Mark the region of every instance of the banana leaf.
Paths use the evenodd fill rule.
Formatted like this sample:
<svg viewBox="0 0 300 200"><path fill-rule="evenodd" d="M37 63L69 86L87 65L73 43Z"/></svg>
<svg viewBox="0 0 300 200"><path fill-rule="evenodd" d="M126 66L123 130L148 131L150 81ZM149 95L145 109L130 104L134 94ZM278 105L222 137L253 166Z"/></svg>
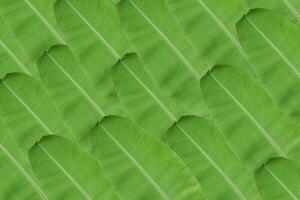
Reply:
<svg viewBox="0 0 300 200"><path fill-rule="evenodd" d="M300 141L299 127L294 123L283 113L264 89L261 84L247 73L242 70L226 66L217 66L202 79L200 84L203 91L203 94L209 109L211 110L212 116L224 134L225 138L234 151L250 170L255 170L260 167L263 162L271 157L278 156L286 158L290 158L299 161Z"/></svg>
<svg viewBox="0 0 300 200"><path fill-rule="evenodd" d="M181 25L186 36L194 47L199 53L207 64L211 67L215 65L226 64L240 67L246 69L250 72L253 73L250 67L248 59L237 38L235 25L246 12L246 6L242 0L183 0L166 0L172 12Z"/></svg>
<svg viewBox="0 0 300 200"><path fill-rule="evenodd" d="M119 199L113 188L111 186L98 162L94 157L77 145L68 140L58 136L50 135L52 136L45 136L31 148L29 152L30 162L37 177L49 200L55 199L78 200L90 200L95 199L112 200Z"/></svg>
<svg viewBox="0 0 300 200"><path fill-rule="evenodd" d="M185 107L187 112L202 115L204 115L205 107L201 93L198 86L198 80L204 75L207 70L206 64L201 61L201 57L195 49L190 45L176 20L173 17L165 2L160 0L123 0L118 5L120 20L129 39L144 64L146 69L159 86L164 91L179 104Z"/></svg>
<svg viewBox="0 0 300 200"><path fill-rule="evenodd" d="M29 59L34 61L36 59L41 55L45 49L54 44L61 43L65 43L59 32L57 31L57 27L53 13L52 5L54 1L50 0L13 0L15 1L7 0L0 0L0 15L3 19L13 34L14 38L20 46L26 53L28 55Z"/></svg>
<svg viewBox="0 0 300 200"><path fill-rule="evenodd" d="M138 124L156 137L161 138L164 136L167 130L184 112L182 107L178 105L169 97L165 94L147 72L136 54L128 54L112 68L112 75L118 96L128 113Z"/></svg>
<svg viewBox="0 0 300 200"><path fill-rule="evenodd" d="M0 78L3 78L7 73L16 72L21 72L25 73L29 75L34 74L32 75L37 76L37 71L36 67L34 63L30 61L27 54L18 46L18 44L14 38L13 35L1 17L0 18L0 58L1 56L0 63Z"/></svg>
<svg viewBox="0 0 300 200"><path fill-rule="evenodd" d="M30 76L18 73L13 73L8 75L1 81L0 88L0 115L3 123L10 131L20 149L20 151L26 154L35 141L38 141L43 135L56 134L68 137L75 139L73 133L69 132L60 115L55 108L45 90L39 82Z"/></svg>
<svg viewBox="0 0 300 200"><path fill-rule="evenodd" d="M293 22L297 24L299 24L300 22L300 2L297 0L280 0L276 1L272 0L246 0L247 6L251 8L264 8L270 10L275 11L288 19Z"/></svg>
<svg viewBox="0 0 300 200"><path fill-rule="evenodd" d="M271 96L285 113L293 118L300 123L300 51L299 47L300 43L300 28L275 13L261 9L257 9L249 12L237 25L238 34L242 45L247 55L258 78Z"/></svg>
<svg viewBox="0 0 300 200"><path fill-rule="evenodd" d="M40 186L33 173L30 165L28 161L26 152L21 152L12 134L2 122L0 119L0 174L1 178L0 189L0 199L6 199L17 200L21 199L28 200L39 200L41 199L46 200L47 196L46 195Z"/></svg>
<svg viewBox="0 0 300 200"><path fill-rule="evenodd" d="M262 166L256 173L256 179L258 187L264 199L281 200L296 200L300 199L300 168L299 164L294 162L290 160L280 158L272 159Z"/></svg>
<svg viewBox="0 0 300 200"><path fill-rule="evenodd" d="M102 0L91 0L87 1L69 0L58 0L54 5L54 9L56 18L61 31L65 38L71 51L72 51L82 66L83 71L85 72L105 97L109 98L111 102L112 102L120 107L118 98L115 93L110 74L110 67L127 52L131 51L131 47L120 25L116 7L109 2Z"/></svg>
<svg viewBox="0 0 300 200"><path fill-rule="evenodd" d="M184 199L197 200L206 199L199 184L190 171L176 155L166 146L158 140L153 138L150 134L125 118L111 116L103 119L92 131L94 148L93 152L99 161L110 181L119 194L121 199L127 200L141 200L139 199L150 200L175 200Z"/></svg>
<svg viewBox="0 0 300 200"><path fill-rule="evenodd" d="M41 79L46 90L56 108L59 110L64 121L70 130L75 134L79 141L83 141L86 137L91 129L97 122L99 120L106 115L119 113L119 111L112 111L113 105L109 100L102 95L102 91L98 90L83 70L81 65L76 62L76 60L70 51L66 46L53 46L39 59L38 64Z"/></svg>
<svg viewBox="0 0 300 200"><path fill-rule="evenodd" d="M212 121L207 119L193 116L184 116L170 129L164 141L176 152L192 171L201 185L208 198L212 200L219 200L228 199L232 200L261 199L260 195L257 189L254 176L235 155L225 141L221 132Z"/></svg>

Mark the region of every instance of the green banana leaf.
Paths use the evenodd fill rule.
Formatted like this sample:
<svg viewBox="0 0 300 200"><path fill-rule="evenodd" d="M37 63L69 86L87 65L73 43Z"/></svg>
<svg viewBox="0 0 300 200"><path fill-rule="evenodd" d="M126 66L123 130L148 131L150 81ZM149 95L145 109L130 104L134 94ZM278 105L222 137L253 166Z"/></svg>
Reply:
<svg viewBox="0 0 300 200"><path fill-rule="evenodd" d="M180 116L183 112L183 109L178 105L161 90L156 83L147 72L136 54L128 54L112 68L112 75L118 96L130 116L140 125L156 137L161 138L163 137L167 130Z"/></svg>
<svg viewBox="0 0 300 200"><path fill-rule="evenodd" d="M291 21L298 24L300 23L300 2L297 0L276 0L278 1L270 0L245 0L249 8L265 8L277 12Z"/></svg>
<svg viewBox="0 0 300 200"><path fill-rule="evenodd" d="M248 74L241 70L226 66L217 66L202 79L200 84L208 107L211 111L213 118L221 129L226 139L234 151L250 170L255 170L267 159L275 156L279 156L292 159L299 161L300 140L299 127L294 124L279 108L269 96L260 83Z"/></svg>
<svg viewBox="0 0 300 200"><path fill-rule="evenodd" d="M228 199L232 200L261 199L260 195L256 187L256 183L254 179L254 174L250 172L236 156L228 146L221 133L211 120L206 119L193 116L184 116L168 131L168 134L165 140L170 146L188 166L196 177L207 195L208 199L215 200L221 200Z"/></svg>
<svg viewBox="0 0 300 200"><path fill-rule="evenodd" d="M52 7L53 0L13 0L15 1L7 0L0 0L0 15L4 20L7 25L12 32L14 37L20 46L26 53L30 59L35 60L42 54L45 49L54 44L61 43L65 43L63 39L57 29Z"/></svg>
<svg viewBox="0 0 300 200"><path fill-rule="evenodd" d="M35 173L42 187L47 195L47 199L52 200L60 199L73 200L94 200L98 199L109 200L119 199L110 184L103 172L103 171L96 159L91 155L83 150L80 146L74 144L69 140L56 136L45 136L31 148L29 152L30 162Z"/></svg>
<svg viewBox="0 0 300 200"><path fill-rule="evenodd" d="M252 64L252 66L257 76L268 92L285 113L300 122L300 48L300 28L275 13L261 9L251 10L238 24L237 29L241 43Z"/></svg>
<svg viewBox="0 0 300 200"><path fill-rule="evenodd" d="M0 199L21 200L19 199L30 200L39 200L41 199L46 200L47 198L43 190L42 190L34 176L27 158L27 152L21 152L12 134L2 122L0 116L0 174L1 178L0 189Z"/></svg>
<svg viewBox="0 0 300 200"><path fill-rule="evenodd" d="M52 134L56 134L72 138L76 137L70 132L68 131L61 117L51 102L43 87L42 87L38 81L31 77L23 74L13 73L8 75L1 81L0 88L0 115L3 123L9 130L20 150L22 152L26 155L30 147L44 135Z"/></svg>
<svg viewBox="0 0 300 200"><path fill-rule="evenodd" d="M33 75L37 76L37 71L36 67L33 62L31 62L29 58L26 56L28 56L18 45L9 29L3 20L0 15L0 58L1 56L0 63L0 78L3 78L7 73L16 72L21 72L25 73L29 75L33 74Z"/></svg>
<svg viewBox="0 0 300 200"><path fill-rule="evenodd" d="M114 90L110 74L110 67L127 52L131 51L131 47L121 28L116 7L109 2L105 2L104 0L89 0L88 2L75 0L58 0L54 5L54 9L58 24L62 33L66 39L70 49L77 58L83 69L93 82L99 89L103 95L110 99L110 101L117 105L119 102Z"/></svg>
<svg viewBox="0 0 300 200"><path fill-rule="evenodd" d="M146 69L160 87L164 91L179 104L185 107L187 112L202 115L205 107L201 93L198 86L198 81L204 74L207 70L207 66L201 61L201 57L195 49L190 45L177 22L173 17L165 2L161 0L122 0L118 5L119 14L121 22L128 37L144 64Z"/></svg>
<svg viewBox="0 0 300 200"><path fill-rule="evenodd" d="M242 0L183 0L166 0L175 17L181 24L185 34L195 48L210 67L221 64L225 64L242 67L252 72L251 68L249 68L248 59L237 38L236 33L235 25L246 12L246 8Z"/></svg>
<svg viewBox="0 0 300 200"><path fill-rule="evenodd" d="M113 116L110 116L103 119L92 131L93 137L94 148L93 152L99 161L109 179L114 187L120 195L121 199L127 200L162 200L177 200L182 199L197 200L206 199L197 181L192 175L190 171L176 155L166 146L158 140L153 138L150 134L139 127L127 119Z"/></svg>
<svg viewBox="0 0 300 200"><path fill-rule="evenodd" d="M289 160L278 158L272 159L267 163L262 166L256 173L257 184L262 195L264 199L281 200L296 200L300 199L300 168L299 164Z"/></svg>
<svg viewBox="0 0 300 200"><path fill-rule="evenodd" d="M79 141L83 141L86 137L91 129L97 122L99 120L106 115L119 113L119 111L112 112L111 108L112 106L108 99L103 96L100 90L98 90L83 70L81 65L77 63L74 57L66 46L53 46L38 61L38 66L41 79L53 103L60 112L64 121L71 131L75 134Z"/></svg>

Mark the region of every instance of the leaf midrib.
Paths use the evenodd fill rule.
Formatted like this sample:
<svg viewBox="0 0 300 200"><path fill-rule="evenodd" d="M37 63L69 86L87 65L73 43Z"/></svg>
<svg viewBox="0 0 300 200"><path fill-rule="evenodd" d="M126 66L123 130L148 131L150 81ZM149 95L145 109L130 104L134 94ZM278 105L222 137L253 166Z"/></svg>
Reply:
<svg viewBox="0 0 300 200"><path fill-rule="evenodd" d="M180 51L173 42L168 39L168 38L155 24L137 5L133 2L130 0L128 0L134 7L151 26L163 39L170 47L181 61L196 78L198 81L201 77L192 65L188 60Z"/></svg>
<svg viewBox="0 0 300 200"><path fill-rule="evenodd" d="M279 56L288 66L293 72L293 74L294 72L299 79L300 77L300 73L295 67L295 66L284 54L264 33L257 27L255 23L246 16L246 19L254 29L267 43Z"/></svg>
<svg viewBox="0 0 300 200"><path fill-rule="evenodd" d="M22 104L25 108L33 117L43 128L48 134L53 135L54 133L46 124L30 107L30 106L27 105L26 102L25 102L14 92L12 88L10 88L3 80L2 83L15 98Z"/></svg>
<svg viewBox="0 0 300 200"><path fill-rule="evenodd" d="M282 0L285 5L291 12L296 18L300 23L300 14L298 12L289 0Z"/></svg>
<svg viewBox="0 0 300 200"><path fill-rule="evenodd" d="M68 172L52 155L44 148L43 147L40 143L36 143L47 156L58 168L71 182L87 200L94 200L90 196L82 187Z"/></svg>
<svg viewBox="0 0 300 200"><path fill-rule="evenodd" d="M47 200L49 200L48 199L42 190L39 186L26 171L19 163L13 155L1 144L0 143L0 148L9 159L15 166L19 171L25 178L38 194L42 199Z"/></svg>
<svg viewBox="0 0 300 200"><path fill-rule="evenodd" d="M176 126L181 130L181 131L192 143L209 162L218 172L221 176L224 179L237 195L240 198L244 200L248 200L247 199L240 190L231 179L231 178L227 176L227 175L219 165L205 152L189 134L181 126L177 124Z"/></svg>
<svg viewBox="0 0 300 200"><path fill-rule="evenodd" d="M259 131L266 139L276 151L279 155L285 158L287 158L287 157L283 151L277 144L270 135L264 128L255 118L235 97L224 85L224 84L213 75L213 73L210 73L211 76L216 82L225 92L233 101L242 111L250 120L257 128Z"/></svg>
<svg viewBox="0 0 300 200"><path fill-rule="evenodd" d="M24 73L31 75L32 75L30 71L27 68L20 60L7 46L1 39L0 41L0 46L2 46L2 47L9 55L21 69Z"/></svg>
<svg viewBox="0 0 300 200"><path fill-rule="evenodd" d="M89 95L81 86L69 73L65 70L64 69L53 57L48 54L46 54L54 63L58 68L70 81L78 90L80 93L90 104L101 116L105 116L106 115L104 111L100 108L93 98L89 96Z"/></svg>
<svg viewBox="0 0 300 200"><path fill-rule="evenodd" d="M265 168L269 173L281 186L294 200L300 200L292 193L294 192L291 192L288 188L275 174L266 166L264 166Z"/></svg>
<svg viewBox="0 0 300 200"><path fill-rule="evenodd" d="M64 44L65 44L65 41L64 40L60 35L50 24L44 17L35 7L29 0L24 0L25 2L38 17L43 23L58 41Z"/></svg>
<svg viewBox="0 0 300 200"><path fill-rule="evenodd" d="M164 192L161 188L158 183L156 183L154 179L151 176L128 151L119 143L117 139L115 139L111 133L103 126L100 123L99 125L102 129L108 136L121 150L131 161L136 167L145 177L159 194L160 194L162 198L166 200L170 200L170 199Z"/></svg>

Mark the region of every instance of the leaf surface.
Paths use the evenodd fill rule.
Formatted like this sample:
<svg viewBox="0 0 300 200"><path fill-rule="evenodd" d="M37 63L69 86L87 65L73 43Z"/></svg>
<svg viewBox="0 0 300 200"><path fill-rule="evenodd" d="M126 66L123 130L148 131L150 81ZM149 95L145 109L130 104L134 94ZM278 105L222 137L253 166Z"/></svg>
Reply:
<svg viewBox="0 0 300 200"><path fill-rule="evenodd" d="M30 75L32 74L36 76L38 74L37 71L35 64L28 58L28 56L19 46L8 27L5 23L1 17L0 19L0 58L1 56L0 63L1 66L0 71L0 78L3 78L7 73L16 72L22 72L27 74Z"/></svg>
<svg viewBox="0 0 300 200"><path fill-rule="evenodd" d="M201 81L201 87L203 91L204 97L214 119L220 127L230 145L243 162L252 170L256 169L266 160L271 157L277 156L293 158L295 160L299 161L299 144L300 140L299 129L279 108L268 95L259 82L243 71L226 66L220 66L208 73Z"/></svg>
<svg viewBox="0 0 300 200"><path fill-rule="evenodd" d="M21 151L27 158L27 152L34 142L39 140L43 135L56 134L63 135L74 139L72 133L68 131L63 122L61 117L51 102L43 87L42 87L38 81L31 77L23 74L15 73L6 76L5 79L1 80L0 89L0 115L3 123L10 131Z"/></svg>
<svg viewBox="0 0 300 200"><path fill-rule="evenodd" d="M269 10L275 11L277 12L291 21L298 24L299 22L300 24L300 2L297 0L280 0L276 1L270 0L246 0L248 7L253 8L265 8Z"/></svg>
<svg viewBox="0 0 300 200"><path fill-rule="evenodd" d="M108 114L115 114L110 108L111 103L102 95L102 91L98 90L83 70L81 65L77 63L75 58L66 46L54 46L41 57L38 64L40 76L47 91L53 103L59 110L66 124L81 142L87 136L91 128L103 117Z"/></svg>
<svg viewBox="0 0 300 200"><path fill-rule="evenodd" d="M106 117L93 131L94 153L99 161L105 172L120 195L122 199L134 200L137 199L154 200L158 199L170 200L187 199L196 200L206 199L197 181L192 175L190 171L174 153L166 146L158 140L154 139L151 135L133 123L126 119L118 117Z"/></svg>
<svg viewBox="0 0 300 200"><path fill-rule="evenodd" d="M300 28L275 13L261 9L259 9L250 11L239 23L237 27L241 43L251 62L254 70L268 92L285 113L298 121L300 120L300 51L299 47L300 43Z"/></svg>
<svg viewBox="0 0 300 200"><path fill-rule="evenodd" d="M120 25L116 7L109 2L102 0L89 0L88 2L75 0L59 0L54 5L55 14L61 31L66 39L69 47L76 57L81 65L83 70L89 77L102 93L106 97L120 108L119 101L114 91L114 90L110 74L110 67L118 61L126 52L131 51L131 47Z"/></svg>
<svg viewBox="0 0 300 200"><path fill-rule="evenodd" d="M276 158L278 159L272 159L267 163L263 165L263 167L256 172L256 178L258 186L262 195L264 199L281 200L300 200L300 168L299 164L289 160Z"/></svg>
<svg viewBox="0 0 300 200"><path fill-rule="evenodd" d="M177 105L174 101L165 94L147 72L136 54L128 54L112 68L112 74L116 89L121 101L131 117L141 126L157 137L161 137L165 134L167 130L180 116L183 112L181 107Z"/></svg>
<svg viewBox="0 0 300 200"><path fill-rule="evenodd" d="M20 150L9 130L5 126L0 119L0 175L2 180L0 188L0 199L8 199L17 200L21 199L28 200L46 200L47 198L44 192L39 185L34 176L30 165L25 156Z"/></svg>
<svg viewBox="0 0 300 200"><path fill-rule="evenodd" d="M198 87L198 81L207 69L206 65L202 63L201 58L197 51L190 45L177 22L173 17L165 2L160 0L146 1L148 0L123 0L118 4L118 8L121 22L128 37L144 64L146 69L162 90L166 91L168 95L178 103L182 104L188 112L202 115L205 108L201 94Z"/></svg>
<svg viewBox="0 0 300 200"><path fill-rule="evenodd" d="M9 28L12 32L16 40L20 46L26 53L30 59L36 59L42 54L45 49L54 44L60 43L64 43L64 41L60 34L57 30L55 19L53 15L52 5L54 1L50 0L17 0L13 1L9 0L1 0L0 5L0 14Z"/></svg>
<svg viewBox="0 0 300 200"><path fill-rule="evenodd" d="M255 183L254 176L234 154L225 141L221 133L212 121L203 118L192 116L185 116L178 121L168 132L166 139L166 141L170 146L188 166L196 177L203 188L209 199L217 200L230 199L234 200L261 199Z"/></svg>
<svg viewBox="0 0 300 200"><path fill-rule="evenodd" d="M86 152L79 146L66 139L56 136L47 136L42 138L42 140L35 144L32 148L29 153L31 164L36 175L42 186L49 197L48 200L55 199L90 200L95 199L114 200L118 198L105 176L98 162L93 156Z"/></svg>
<svg viewBox="0 0 300 200"><path fill-rule="evenodd" d="M246 69L250 70L247 57L244 52L236 36L235 26L246 11L246 7L241 0L183 0L167 0L168 5L176 18L182 26L185 34L195 48L200 54L204 61L208 63L210 67L221 64L225 64L242 67Z"/></svg>

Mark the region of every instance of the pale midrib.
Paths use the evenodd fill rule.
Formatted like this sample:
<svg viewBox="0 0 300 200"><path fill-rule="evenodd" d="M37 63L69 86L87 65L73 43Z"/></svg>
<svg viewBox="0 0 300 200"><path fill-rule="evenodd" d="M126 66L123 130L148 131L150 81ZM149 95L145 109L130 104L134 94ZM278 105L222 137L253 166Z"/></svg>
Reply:
<svg viewBox="0 0 300 200"><path fill-rule="evenodd" d="M62 43L65 44L65 41L64 40L59 34L49 23L43 16L35 7L29 0L24 0L25 2L32 10L38 17L46 26L50 32L54 35L57 40Z"/></svg>
<svg viewBox="0 0 300 200"><path fill-rule="evenodd" d="M137 81L146 91L154 100L162 109L171 119L171 120L175 122L176 121L178 120L176 118L169 110L160 100L144 83L135 75L125 63L121 62L121 63L128 71Z"/></svg>
<svg viewBox="0 0 300 200"><path fill-rule="evenodd" d="M99 127L100 126L108 136L121 150L132 162L137 168L146 178L155 189L162 197L162 198L166 200L170 200L168 197L160 187L153 179L148 173L133 157L117 140L117 139L114 138L108 130L106 130L100 123Z"/></svg>
<svg viewBox="0 0 300 200"><path fill-rule="evenodd" d="M63 67L52 57L48 54L46 54L54 63L65 75L71 82L79 91L80 93L91 105L101 116L105 116L105 113L97 104L88 94L72 77L69 73L65 71Z"/></svg>
<svg viewBox="0 0 300 200"><path fill-rule="evenodd" d="M251 25L259 34L275 51L282 59L288 66L296 75L299 79L300 77L300 73L289 60L276 46L260 29L256 26L254 22L252 22L247 16L246 18L247 20Z"/></svg>
<svg viewBox="0 0 300 200"><path fill-rule="evenodd" d="M184 134L192 143L204 156L218 172L224 179L237 195L240 198L244 200L248 200L247 199L240 190L235 184L219 166L204 150L200 147L186 131L179 125L176 126L184 133Z"/></svg>
<svg viewBox="0 0 300 200"><path fill-rule="evenodd" d="M37 143L38 145L42 150L59 169L71 182L79 191L85 198L89 200L93 200L90 196L81 186L64 168L53 156L52 158L52 155L38 143Z"/></svg>
<svg viewBox="0 0 300 200"><path fill-rule="evenodd" d="M21 70L27 74L32 75L31 73L26 67L14 53L8 48L4 42L0 40L0 44L3 48L16 63L21 69Z"/></svg>
<svg viewBox="0 0 300 200"><path fill-rule="evenodd" d="M9 159L15 166L26 179L38 194L42 199L47 200L49 199L45 195L42 190L35 182L22 166L21 166L11 153L1 144L0 143L0 148Z"/></svg>
<svg viewBox="0 0 300 200"><path fill-rule="evenodd" d="M54 134L52 130L44 123L30 107L15 93L3 80L2 82L3 84L16 99L22 104L25 108L36 120L43 128L47 133L52 135L53 134Z"/></svg>
<svg viewBox="0 0 300 200"><path fill-rule="evenodd" d="M235 38L233 35L223 23L210 9L202 0L197 0L202 6L207 13L211 16L216 23L222 30L226 35L232 42L240 52L247 61L248 59L242 48L240 44Z"/></svg>
<svg viewBox="0 0 300 200"><path fill-rule="evenodd" d="M170 47L183 63L186 67L187 66L189 71L199 80L201 77L194 68L189 62L188 60L178 49L168 38L152 21L152 20L148 18L139 7L130 0L129 1L135 8L146 20L153 28L163 39Z"/></svg>
<svg viewBox="0 0 300 200"><path fill-rule="evenodd" d="M290 2L289 0L283 0L283 1L286 6L297 19L300 23L300 14L298 12Z"/></svg>
<svg viewBox="0 0 300 200"><path fill-rule="evenodd" d="M258 129L272 146L280 156L287 158L287 157L285 154L264 128L263 126L259 124L259 123L252 115L233 95L211 72L210 74L217 83L230 97L238 106L252 122Z"/></svg>
<svg viewBox="0 0 300 200"><path fill-rule="evenodd" d="M283 188L294 200L299 200L285 185L268 167L265 166L266 169L271 175Z"/></svg>
<svg viewBox="0 0 300 200"><path fill-rule="evenodd" d="M71 8L79 17L92 31L109 50L113 55L116 59L120 59L121 57L117 52L106 40L94 27L93 25L89 23L89 22L75 7L67 0L64 1L71 7Z"/></svg>

